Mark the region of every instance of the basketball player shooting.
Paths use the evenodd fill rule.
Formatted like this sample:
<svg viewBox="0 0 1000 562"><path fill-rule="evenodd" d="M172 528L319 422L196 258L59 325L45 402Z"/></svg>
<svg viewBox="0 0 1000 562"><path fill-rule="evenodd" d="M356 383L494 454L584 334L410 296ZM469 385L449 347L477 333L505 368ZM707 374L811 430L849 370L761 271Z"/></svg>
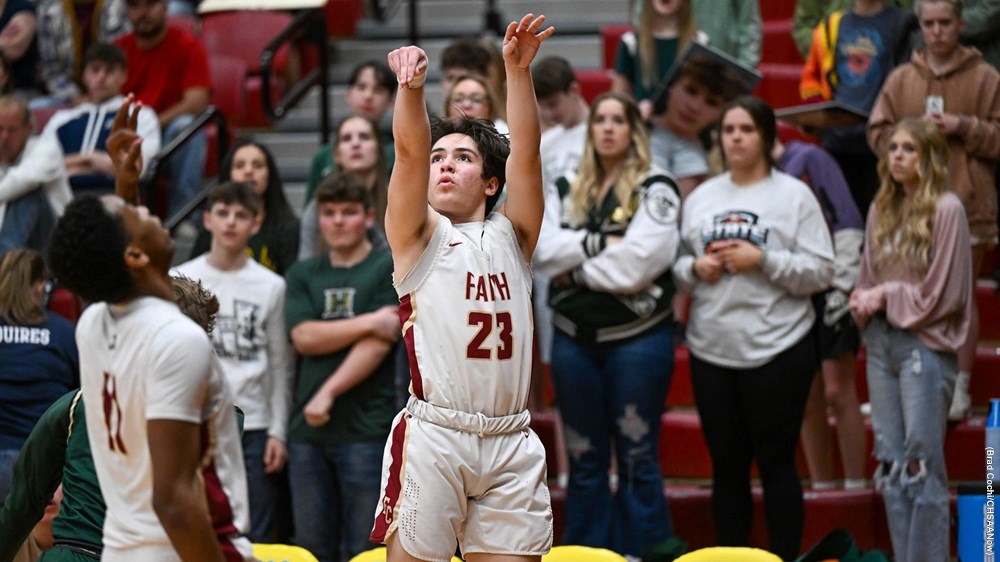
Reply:
<svg viewBox="0 0 1000 562"><path fill-rule="evenodd" d="M400 298L400 317L411 369L411 395L407 407L396 417L384 452L381 503L376 509L372 541L387 543L389 562L449 561L458 543L467 560L474 562L535 562L552 547L552 520L543 447L529 427L530 416L526 409L530 377L532 330L529 265L540 229L544 207L539 150L539 119L529 68L542 42L555 32L552 27L540 31L545 18L529 14L507 26L502 49L508 83L507 113L511 134L508 142L489 121L468 118L442 119L430 125L423 92L429 62L423 50L412 46L394 50L387 59L399 82L393 122L396 158L389 186L386 229L394 264L394 283ZM501 208L493 209L505 184L508 198Z"/></svg>

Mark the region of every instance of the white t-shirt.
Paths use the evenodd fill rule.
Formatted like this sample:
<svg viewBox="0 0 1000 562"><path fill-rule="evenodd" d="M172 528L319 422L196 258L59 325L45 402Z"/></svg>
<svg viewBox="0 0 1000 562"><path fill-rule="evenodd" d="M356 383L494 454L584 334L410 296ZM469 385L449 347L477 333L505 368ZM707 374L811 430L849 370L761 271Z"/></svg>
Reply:
<svg viewBox="0 0 1000 562"><path fill-rule="evenodd" d="M204 331L180 312L175 304L155 297L143 297L122 306L99 303L90 306L79 319L76 336L80 357L81 384L86 405L87 426L95 467L107 507L104 529L104 560L174 561L179 559L152 507L153 472L148 445L147 420L172 420L202 425L203 481L206 499L219 540L232 543L247 560L251 555L251 543L238 535L249 528L246 480L240 443L229 389L220 373L213 371L212 348Z"/></svg>
<svg viewBox="0 0 1000 562"><path fill-rule="evenodd" d="M400 301L400 317L403 321L403 336L411 358L411 389L417 398L441 407L493 417L514 414L525 410L530 383L532 351L531 281L529 268L522 255L510 221L500 213L491 213L485 221L454 225L442 215L424 252L412 269L396 286Z"/></svg>
<svg viewBox="0 0 1000 562"><path fill-rule="evenodd" d="M206 254L178 266L175 271L200 282L217 296L220 307L212 337L212 343L238 405L246 414L244 425L246 431L267 430L269 435L286 441L291 396L293 357L289 343L284 315L286 286L283 278L251 259L239 270L223 271L209 265Z"/></svg>

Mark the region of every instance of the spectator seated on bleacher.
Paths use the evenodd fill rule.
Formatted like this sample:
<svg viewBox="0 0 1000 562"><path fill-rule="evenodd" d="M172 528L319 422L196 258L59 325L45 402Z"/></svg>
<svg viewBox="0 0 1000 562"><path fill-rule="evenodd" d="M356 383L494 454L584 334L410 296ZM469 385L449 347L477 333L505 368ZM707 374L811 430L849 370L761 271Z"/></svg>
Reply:
<svg viewBox="0 0 1000 562"><path fill-rule="evenodd" d="M0 100L0 256L12 248L21 246L43 251L56 219L72 196L65 175L65 170L58 150L32 135L31 114L23 100L10 96L2 96Z"/></svg>
<svg viewBox="0 0 1000 562"><path fill-rule="evenodd" d="M99 42L111 42L129 31L131 27L126 17L125 0L105 0L99 3L88 0L37 0L38 22L38 44L40 55L40 77L47 96L32 101L32 107L47 105L77 104L85 100L79 84L84 67L84 56L92 44Z"/></svg>
<svg viewBox="0 0 1000 562"><path fill-rule="evenodd" d="M42 141L55 144L62 155L69 183L75 195L85 192L110 193L114 191L114 172L110 157L106 151L106 144L116 113L125 99L119 92L126 77L124 52L118 47L107 43L96 43L89 48L86 55L83 79L86 90L85 102L74 108L58 111L47 124L42 134ZM138 117L137 130L142 139L141 151L144 165L148 165L160 148L160 129L155 112L147 107L141 107Z"/></svg>
<svg viewBox="0 0 1000 562"><path fill-rule="evenodd" d="M138 100L156 111L165 143L176 137L208 106L211 82L207 52L203 44L191 34L175 27L168 26L166 0L126 0L127 14L134 32L117 39L116 43L126 53L127 77L122 91L134 93ZM190 137L189 141L166 161L171 177L169 188L169 214L175 214L200 191L205 166L206 140L204 133L200 131Z"/></svg>
<svg viewBox="0 0 1000 562"><path fill-rule="evenodd" d="M10 63L8 70L15 89L31 96L36 90L36 77L39 60L38 45L36 39L37 16L34 4L29 0L6 0L0 11L0 50Z"/></svg>

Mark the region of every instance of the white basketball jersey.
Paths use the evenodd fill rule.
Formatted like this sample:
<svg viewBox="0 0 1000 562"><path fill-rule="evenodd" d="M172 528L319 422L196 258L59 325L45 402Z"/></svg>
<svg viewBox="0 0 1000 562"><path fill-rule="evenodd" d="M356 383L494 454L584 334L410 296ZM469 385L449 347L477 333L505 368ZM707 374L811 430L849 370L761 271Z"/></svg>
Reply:
<svg viewBox="0 0 1000 562"><path fill-rule="evenodd" d="M396 286L400 299L400 316L411 369L411 393L419 399L444 408L495 416L514 414L525 409L530 382L533 335L529 268L522 255L510 221L500 213L492 213L486 221L454 225L442 215L426 249L411 271Z"/></svg>
<svg viewBox="0 0 1000 562"><path fill-rule="evenodd" d="M76 334L80 357L81 384L86 405L87 427L96 471L108 510L104 527L105 560L179 560L152 507L152 468L148 445L147 420L172 420L200 424L202 463L201 482L217 536L228 561L250 558L250 543L238 535L249 527L247 486L231 393L215 361L207 334L169 301L145 296L123 307L101 303L90 306L79 320Z"/></svg>

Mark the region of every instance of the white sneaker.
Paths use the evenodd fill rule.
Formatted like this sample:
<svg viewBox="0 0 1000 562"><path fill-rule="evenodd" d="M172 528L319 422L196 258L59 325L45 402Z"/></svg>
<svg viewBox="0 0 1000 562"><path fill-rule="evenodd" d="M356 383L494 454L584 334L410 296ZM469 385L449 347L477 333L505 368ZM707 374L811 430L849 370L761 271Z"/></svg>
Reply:
<svg viewBox="0 0 1000 562"><path fill-rule="evenodd" d="M957 376L953 397L948 414L948 421L960 421L964 419L969 415L971 407L971 399L969 393L970 373L960 371Z"/></svg>

